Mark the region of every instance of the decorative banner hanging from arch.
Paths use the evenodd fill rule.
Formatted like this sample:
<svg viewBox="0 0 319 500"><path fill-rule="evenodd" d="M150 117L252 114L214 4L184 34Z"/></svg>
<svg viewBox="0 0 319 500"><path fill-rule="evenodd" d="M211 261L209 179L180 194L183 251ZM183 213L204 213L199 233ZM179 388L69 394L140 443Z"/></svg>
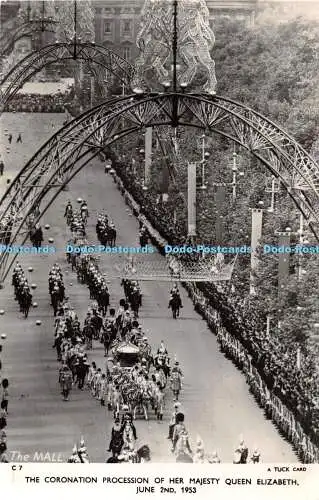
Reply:
<svg viewBox="0 0 319 500"><path fill-rule="evenodd" d="M258 246L259 246L262 234L262 230L263 210L261 209L252 209L251 226L251 264L250 287L250 294L253 295L255 294L254 277L254 272L257 267L259 262L258 253Z"/></svg>
<svg viewBox="0 0 319 500"><path fill-rule="evenodd" d="M188 170L187 168L188 176L187 174L188 189L188 236L192 237L196 236L196 171L197 163L188 163Z"/></svg>

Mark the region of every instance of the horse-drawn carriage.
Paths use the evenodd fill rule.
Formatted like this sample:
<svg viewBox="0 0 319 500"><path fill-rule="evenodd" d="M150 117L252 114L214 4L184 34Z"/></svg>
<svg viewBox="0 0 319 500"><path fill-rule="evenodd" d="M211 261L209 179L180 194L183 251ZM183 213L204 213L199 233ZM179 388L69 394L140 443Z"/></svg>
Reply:
<svg viewBox="0 0 319 500"><path fill-rule="evenodd" d="M130 370L140 361L141 357L141 353L139 348L135 345L131 343L127 342L122 342L116 346L113 350L113 357L116 362L120 362L120 366L125 369Z"/></svg>
<svg viewBox="0 0 319 500"><path fill-rule="evenodd" d="M151 400L152 396L147 389L132 377L134 368L140 361L143 362L142 354L139 348L133 344L128 342L122 342L113 348L113 361L120 363L121 369L117 371L117 366L113 367L112 374L114 382L120 386L121 396L122 401L129 409L129 410L133 415L133 419L135 419L138 413L142 413L147 421L148 419L148 407L152 402Z"/></svg>

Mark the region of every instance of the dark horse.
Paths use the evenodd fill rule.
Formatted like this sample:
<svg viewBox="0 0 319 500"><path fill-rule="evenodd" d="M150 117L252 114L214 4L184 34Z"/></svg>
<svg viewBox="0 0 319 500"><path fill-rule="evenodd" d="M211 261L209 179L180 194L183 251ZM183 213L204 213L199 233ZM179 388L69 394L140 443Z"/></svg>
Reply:
<svg viewBox="0 0 319 500"><path fill-rule="evenodd" d="M76 375L76 379L78 384L78 388L81 390L83 389L84 385L85 378L89 370L89 365L82 359L77 359L77 360L74 366Z"/></svg>
<svg viewBox="0 0 319 500"><path fill-rule="evenodd" d="M106 240L108 245L112 247L115 246L117 234L116 230L112 227L108 227L107 229Z"/></svg>
<svg viewBox="0 0 319 500"><path fill-rule="evenodd" d="M179 315L179 311L182 305L180 296L177 294L173 294L169 302L169 306L168 307L172 309L172 314L174 319L178 319L177 318Z"/></svg>
<svg viewBox="0 0 319 500"><path fill-rule="evenodd" d="M149 240L149 235L147 231L146 230L142 232L141 231L139 238L141 248L142 247L146 246L148 244Z"/></svg>
<svg viewBox="0 0 319 500"><path fill-rule="evenodd" d="M101 335L101 343L103 344L104 348L104 356L106 357L108 354L111 344L114 339L112 335L112 329L103 327L103 329Z"/></svg>
<svg viewBox="0 0 319 500"><path fill-rule="evenodd" d="M147 462L151 461L151 454L150 449L148 445L144 445L138 449L136 453L136 461L132 462L134 463L138 463Z"/></svg>
<svg viewBox="0 0 319 500"><path fill-rule="evenodd" d="M20 305L21 303L21 310L25 317L26 318L28 317L30 306L31 308L32 301L32 297L31 293L27 290L26 291L22 291L21 296Z"/></svg>
<svg viewBox="0 0 319 500"><path fill-rule="evenodd" d="M144 445L138 449L135 455L134 459L132 463L138 463L147 462L151 461L151 454L150 449L148 445ZM118 457L112 456L105 462L108 463L122 463L122 461L117 458Z"/></svg>

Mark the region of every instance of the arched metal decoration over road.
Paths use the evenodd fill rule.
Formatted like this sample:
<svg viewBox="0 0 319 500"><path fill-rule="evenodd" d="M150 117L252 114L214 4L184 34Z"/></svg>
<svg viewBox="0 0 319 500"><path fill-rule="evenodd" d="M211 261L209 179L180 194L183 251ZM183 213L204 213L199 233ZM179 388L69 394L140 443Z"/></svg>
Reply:
<svg viewBox="0 0 319 500"><path fill-rule="evenodd" d="M95 64L106 69L113 74L123 83L128 86L133 77L134 69L130 63L109 49L101 45L90 42L82 42L77 41L77 43L71 42L61 42L45 46L40 49L29 54L15 65L4 77L0 83L1 92L0 97L0 112L2 112L9 100L16 94L18 90L36 74L49 65L58 62L70 60L76 60L86 62L90 65Z"/></svg>
<svg viewBox="0 0 319 500"><path fill-rule="evenodd" d="M312 232L319 242L319 167L307 152L291 137L279 127L266 118L246 106L222 97L178 92L152 93L145 96L135 94L109 100L81 115L58 131L34 156L18 174L3 197L0 204L0 213L2 218L8 218L12 227L9 235L10 245L24 243L29 235L21 232L35 208L45 197L45 205L40 211L39 220L57 197L63 186L52 192L53 187L61 176L68 179L65 184L71 180L104 147L111 144L126 135L150 126L180 126L193 127L204 130L206 135L210 133L217 133L239 144L257 158L272 174L276 176L287 190L306 219ZM0 281L4 280L16 256L8 253L2 253L0 260Z"/></svg>

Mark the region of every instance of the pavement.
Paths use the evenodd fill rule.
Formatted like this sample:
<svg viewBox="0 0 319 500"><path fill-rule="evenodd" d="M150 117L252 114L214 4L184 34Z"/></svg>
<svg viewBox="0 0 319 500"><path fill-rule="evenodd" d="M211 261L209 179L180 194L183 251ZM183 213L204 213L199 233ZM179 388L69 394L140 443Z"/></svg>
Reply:
<svg viewBox="0 0 319 500"><path fill-rule="evenodd" d="M2 343L3 377L8 376L10 383L10 396L7 435L9 452L16 451L34 461L35 452L59 454L66 461L74 445L83 434L91 462L105 462L113 416L85 391L74 389L68 402L62 401L58 381L58 366L55 349L52 348L54 317L49 301L47 276L52 264L57 261L62 268L67 293L70 302L82 322L90 302L87 287L78 283L65 258L64 248L70 235L63 216L65 205L69 198L75 206L77 197L85 198L89 206L88 239L93 244L97 244L95 225L98 212L103 209L115 223L118 234L117 245L138 246L138 224L110 176L104 173L103 165L97 160L92 162L70 183L68 191L64 191L45 215L41 225L50 224L50 230L44 230L45 245L51 237L58 251L53 255L25 255L19 259L31 283L38 285L33 295L38 307L31 310L28 319L23 318L13 297L13 291L9 279L0 294L0 304L5 313L0 319L0 333L6 333L7 337ZM152 346L156 348L163 339L172 358L178 358L184 374L184 385L181 397L192 448L196 449L196 437L202 437L206 452L216 450L223 462L232 463L235 446L239 443L239 436L243 435L251 453L256 446L261 451L261 462L281 462L292 463L298 461L289 444L282 439L271 422L267 421L249 391L243 375L220 352L216 339L194 308L186 293L182 290L183 309L180 319L173 320L167 306L170 283L148 281L141 283L143 303L140 313L140 320ZM47 114L16 114L4 114L1 118L1 149L6 169L0 188L4 189L7 175L16 172L47 138L62 125L65 115ZM139 445L150 444L153 462L174 462L166 436L173 405L172 394L168 390L164 419L159 423L152 414L149 422L139 418L136 422ZM117 273L116 267L123 257L100 255L99 266L110 279L111 306L117 306L123 295L119 279L112 279ZM103 346L95 342L90 359L103 369L105 365ZM23 144L12 143L8 154L6 131L22 132ZM41 326L36 325L36 320L41 320ZM154 259L163 259L158 253ZM34 271L27 272L30 265Z"/></svg>

